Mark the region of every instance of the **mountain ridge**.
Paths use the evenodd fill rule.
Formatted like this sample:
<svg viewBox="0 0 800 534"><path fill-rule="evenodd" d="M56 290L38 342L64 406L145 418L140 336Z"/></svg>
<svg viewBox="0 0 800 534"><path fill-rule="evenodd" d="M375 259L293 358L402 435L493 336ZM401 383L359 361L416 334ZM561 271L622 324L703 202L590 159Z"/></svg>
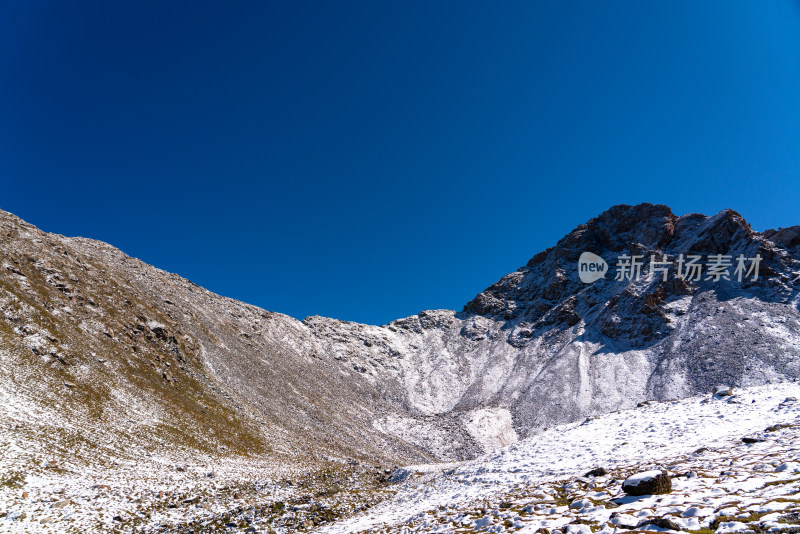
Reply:
<svg viewBox="0 0 800 534"><path fill-rule="evenodd" d="M236 454L301 455L313 458L362 458L401 463L469 458L528 436L547 426L632 405L643 400L682 397L705 391L715 384L754 385L800 377L799 226L757 233L731 209L710 217L697 214L675 216L666 205L615 206L580 226L469 301L461 311L429 310L379 326L314 316L299 320L214 294L179 276L148 265L103 242L44 233L14 216L0 211L3 253L0 304L5 321L0 340L5 362L0 372L13 395L39 405L67 396L61 410L84 422L86 434L100 434L109 429L130 442L135 434L120 429L119 420L132 420L153 434L153 448L160 443ZM746 283L670 280L617 281L606 278L588 286L578 280L577 259L587 249L612 261L623 252L634 254L725 253L763 256L761 279Z"/></svg>

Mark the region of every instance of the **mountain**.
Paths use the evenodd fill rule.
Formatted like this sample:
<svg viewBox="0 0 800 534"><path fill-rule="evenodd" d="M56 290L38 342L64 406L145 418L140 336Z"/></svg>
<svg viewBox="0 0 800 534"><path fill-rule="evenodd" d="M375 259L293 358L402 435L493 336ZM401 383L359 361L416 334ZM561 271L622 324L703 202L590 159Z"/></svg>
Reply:
<svg viewBox="0 0 800 534"><path fill-rule="evenodd" d="M664 205L615 206L580 227L469 301L462 311L430 310L379 327L314 316L301 321L214 294L181 277L147 265L102 242L45 233L6 212L0 212L0 377L5 415L17 424L16 435L45 443L54 450L80 446L92 451L112 448L122 455L135 451L193 450L205 453L319 461L352 459L390 465L472 458L557 424L636 405L643 400L679 398L705 392L718 383L746 386L798 379L800 370L800 226L757 233L731 209L710 217L697 214L676 216ZM675 275L677 257L730 255L729 279L684 280ZM579 279L578 261L588 251L608 262L608 275L589 285ZM616 280L612 270L624 257L642 256L644 277ZM759 273L738 280L734 272L737 257L760 258ZM650 256L672 264L648 278Z"/></svg>
<svg viewBox="0 0 800 534"><path fill-rule="evenodd" d="M551 248L536 254L527 264L477 295L461 312L429 311L376 328L315 317L304 321L334 357L351 363L378 386L397 385L388 393L424 417L405 418L396 416L380 425L412 442L434 434L427 421L460 419L464 432L452 446L472 450L470 440L485 450L504 445L547 426L626 407L647 399L664 400L709 391L714 384L755 385L796 378L800 372L800 264L798 227L758 234L735 212L727 210L712 217L694 214L677 217L665 205L616 206L572 231ZM578 260L588 250L612 262L625 252L628 256L716 254L762 258L757 281L746 277L739 283L731 270L728 280L683 280L675 276L675 266L651 280L615 280L609 276L588 286L579 280ZM458 457L458 450L434 449L437 457Z"/></svg>

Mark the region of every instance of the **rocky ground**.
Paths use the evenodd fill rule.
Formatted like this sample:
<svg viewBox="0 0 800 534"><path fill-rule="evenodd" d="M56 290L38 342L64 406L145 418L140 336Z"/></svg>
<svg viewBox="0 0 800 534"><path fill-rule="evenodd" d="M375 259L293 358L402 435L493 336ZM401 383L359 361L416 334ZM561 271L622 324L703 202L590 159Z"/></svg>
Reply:
<svg viewBox="0 0 800 534"><path fill-rule="evenodd" d="M793 384L748 390L732 396L717 395L651 404L570 425L563 425L491 455L444 470L435 476L419 474L391 499L351 519L325 528L324 532L392 533L397 532L505 532L587 534L594 532L647 531L685 531L700 534L736 532L800 531L800 403L795 399L800 387ZM634 474L653 469L664 470L672 480L672 492L661 495L627 496L622 490L623 481Z"/></svg>
<svg viewBox="0 0 800 534"><path fill-rule="evenodd" d="M9 454L9 443L5 442L0 479L0 532L60 533L109 532L225 532L230 531L285 532L308 531L321 524L352 515L384 499L393 493L388 480L391 471L373 466L332 464L305 465L297 461L281 464L257 459L191 458L186 462L153 457L137 461L128 460L88 462L71 460L68 456L45 454Z"/></svg>
<svg viewBox="0 0 800 534"><path fill-rule="evenodd" d="M686 531L701 534L739 532L800 532L800 449L795 428L777 430L764 437L770 442L701 450L663 466L672 480L672 491L665 495L626 496L620 488L625 477L645 467L636 465L614 469L598 476L587 473L583 476L532 486L525 486L467 505L442 506L415 515L399 525L371 528L364 532L504 532L590 534L595 532L644 531Z"/></svg>
<svg viewBox="0 0 800 534"><path fill-rule="evenodd" d="M75 451L54 451L27 440L12 424L0 424L0 531L5 532L325 532L529 532L577 534L630 530L685 531L699 534L773 531L800 532L800 401L800 384L785 383L674 401L644 403L639 407L552 428L538 435L472 461L393 468L346 462L311 463L295 458L284 461L192 455L111 446L90 458ZM672 492L662 495L626 496L621 485L628 476L650 469L665 470L671 478Z"/></svg>

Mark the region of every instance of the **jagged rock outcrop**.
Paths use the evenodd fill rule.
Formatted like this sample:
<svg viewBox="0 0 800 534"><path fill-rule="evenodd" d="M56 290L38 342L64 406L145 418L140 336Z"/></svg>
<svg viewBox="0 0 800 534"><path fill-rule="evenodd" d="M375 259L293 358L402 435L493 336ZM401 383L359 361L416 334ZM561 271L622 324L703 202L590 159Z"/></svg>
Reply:
<svg viewBox="0 0 800 534"><path fill-rule="evenodd" d="M759 234L730 209L711 217L695 214L676 216L664 205L615 206L577 229L472 299L462 311L433 310L377 327L312 316L302 321L215 295L176 275L151 267L102 242L45 233L9 214L0 211L0 314L0 378L7 385L4 396L14 402L60 407L61 420L80 426L88 442L99 442L109 433L131 440L151 439L154 447L225 448L231 452L370 459L392 463L465 458L508 443L548 425L626 407L648 399L667 399L708 391L718 383L746 386L800 377L800 246L798 226ZM601 256L613 268L621 255L666 258L695 254L720 254L762 258L758 280L683 280L675 276L675 265L651 278L615 280L612 273L590 285L579 281L577 262L586 250Z"/></svg>

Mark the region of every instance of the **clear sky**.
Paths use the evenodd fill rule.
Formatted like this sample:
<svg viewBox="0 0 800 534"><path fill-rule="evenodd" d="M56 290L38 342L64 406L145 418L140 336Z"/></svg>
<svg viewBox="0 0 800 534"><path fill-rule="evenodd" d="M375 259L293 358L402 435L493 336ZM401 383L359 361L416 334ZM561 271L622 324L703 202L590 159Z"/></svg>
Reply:
<svg viewBox="0 0 800 534"><path fill-rule="evenodd" d="M47 231L100 239L161 268L178 273L218 293L301 318L315 314L379 324L429 308L460 309L470 298L582 223L616 203L665 203L678 213L739 210L757 230L800 224L800 3L796 1L593 1L577 2L352 1L151 2L8 0L0 2L0 206Z"/></svg>

